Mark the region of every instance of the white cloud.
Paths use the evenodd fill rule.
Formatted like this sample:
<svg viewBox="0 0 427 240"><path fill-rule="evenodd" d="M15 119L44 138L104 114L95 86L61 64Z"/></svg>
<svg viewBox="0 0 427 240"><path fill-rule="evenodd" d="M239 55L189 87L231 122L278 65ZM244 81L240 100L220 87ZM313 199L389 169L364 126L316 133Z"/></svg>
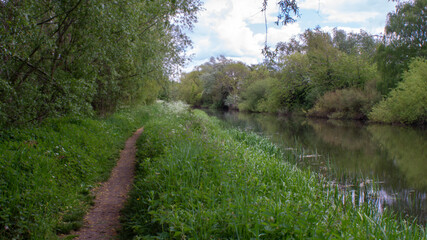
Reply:
<svg viewBox="0 0 427 240"><path fill-rule="evenodd" d="M261 62L263 58L260 50L264 47L265 35L264 31L256 33L251 27L254 24L265 24L264 14L261 11L262 5L262 1L258 0L207 0L203 8L207 9L199 14L199 20L195 28L195 32L190 34L195 46L187 53L195 55L194 62L187 67L186 70L202 62L208 61L211 56L223 55L237 61L242 61L249 64L255 64ZM277 42L289 40L293 36L303 31L298 24L293 24L286 26L278 27L271 23L276 20L278 8L271 0L267 9L268 21L268 44L274 46Z"/></svg>
<svg viewBox="0 0 427 240"><path fill-rule="evenodd" d="M289 41L292 37L297 35L303 32L303 30L298 22L284 26L282 26L279 28L270 27L268 30L268 41L269 45L275 45L279 42L285 42Z"/></svg>
<svg viewBox="0 0 427 240"><path fill-rule="evenodd" d="M263 45L263 39L253 32L249 26L250 24L259 22L259 17L262 5L259 0L249 0L245 1L233 0L207 0L204 7L206 11L201 12L199 16L199 21L196 25L195 33L189 34L194 43L194 49L188 52L195 55L195 62L200 62L202 59L207 61L212 56L224 55L240 61L255 63L262 57L260 53Z"/></svg>
<svg viewBox="0 0 427 240"><path fill-rule="evenodd" d="M301 9L312 10L318 11L320 15L324 15L326 21L336 22L343 23L366 23L370 20L380 17L385 19L384 13L394 9L395 3L382 0L303 0L299 5Z"/></svg>
<svg viewBox="0 0 427 240"><path fill-rule="evenodd" d="M380 14L377 12L371 12L367 11L363 12L341 12L329 11L328 18L327 18L329 21L346 23L359 22L365 22L370 19L377 17Z"/></svg>

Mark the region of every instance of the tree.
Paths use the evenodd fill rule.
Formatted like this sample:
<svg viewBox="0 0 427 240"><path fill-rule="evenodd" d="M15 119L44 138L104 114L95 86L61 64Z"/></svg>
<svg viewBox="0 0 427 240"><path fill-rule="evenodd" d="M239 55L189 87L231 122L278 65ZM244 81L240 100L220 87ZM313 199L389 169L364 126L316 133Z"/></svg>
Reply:
<svg viewBox="0 0 427 240"><path fill-rule="evenodd" d="M224 74L222 80L228 91L228 95L225 100L224 104L231 109L237 109L238 101L239 103L239 98L243 83L248 76L249 75L249 71L248 67L244 64L240 62L235 62L225 65L223 71Z"/></svg>
<svg viewBox="0 0 427 240"><path fill-rule="evenodd" d="M299 17L299 8L296 2L296 0L281 0L277 2L277 3L279 7L279 12L277 18L276 24L279 25L279 23L285 25L296 22L296 21L295 17ZM264 11L265 21L265 27L266 31L265 44L264 48L262 51L266 59L270 59L274 58L274 55L270 55L274 52L272 52L267 44L267 16L266 14L267 10L268 0L263 0L262 11L263 13Z"/></svg>
<svg viewBox="0 0 427 240"><path fill-rule="evenodd" d="M296 2L296 0L281 0L276 3L279 7L279 12L277 18L276 24L282 23L284 25L295 22L296 20L292 15L299 17L299 8ZM262 11L265 13L268 5L268 0L263 0Z"/></svg>
<svg viewBox="0 0 427 240"><path fill-rule="evenodd" d="M275 102L277 107L282 111L288 112L300 109L307 110L312 107L319 98L329 91L348 88L355 88L361 89L365 88L366 83L377 79L377 72L370 56L373 52L375 47L375 42L372 36L364 32L357 34L348 34L344 31L335 29L333 38L329 33L321 31L319 28L313 30L308 29L302 34L287 43L278 43L274 52L273 67L279 73L275 74L281 84L272 89L270 96L271 102ZM359 92L357 89L353 92Z"/></svg>
<svg viewBox="0 0 427 240"><path fill-rule="evenodd" d="M273 88L270 97L270 101L276 104L278 110L284 112L291 112L298 109L311 107L314 101L310 95L312 91L313 83L309 73L310 65L308 56L306 54L298 53L294 53L294 54L282 57L281 64L279 64L279 71L276 75L279 81L279 84Z"/></svg>
<svg viewBox="0 0 427 240"><path fill-rule="evenodd" d="M191 43L182 30L190 28L196 19L196 13L201 7L201 0L158 0L148 1L130 0L106 1L100 0L40 1L32 0L26 1L11 0L0 2L0 117L0 126L40 121L47 117L58 116L66 114L89 114L94 110L101 114L114 111L119 105L153 101L177 64L182 64L185 60L184 51Z"/></svg>
<svg viewBox="0 0 427 240"><path fill-rule="evenodd" d="M397 122L409 124L418 123L427 123L427 59L415 58L409 65L409 70L403 73L403 80L399 82L397 88L391 90L389 97L383 100L375 106L369 116L370 120L391 123Z"/></svg>
<svg viewBox="0 0 427 240"><path fill-rule="evenodd" d="M210 61L203 64L194 70L201 72L199 77L202 83L203 87L202 101L204 105L212 106L218 108L236 108L238 103L240 92L245 81L245 80L249 75L249 68L244 64L240 62L236 62L228 59L223 56L215 58L211 57Z"/></svg>
<svg viewBox="0 0 427 240"><path fill-rule="evenodd" d="M378 49L378 53L376 58L378 67L382 74L383 80L379 88L383 94L387 94L391 89L395 87L402 78L402 73L407 70L411 59L415 57L427 57L427 0L413 0L415 1L401 2L396 5L396 11L388 14L385 30L386 34L383 39L383 42Z"/></svg>
<svg viewBox="0 0 427 240"><path fill-rule="evenodd" d="M273 89L280 85L277 79L269 77L263 79L259 79L251 84L247 89L241 93L241 98L240 102L238 106L239 110L245 111L258 112L276 112L278 104L271 101L276 99L269 98Z"/></svg>
<svg viewBox="0 0 427 240"><path fill-rule="evenodd" d="M362 30L360 30L360 33L353 33L347 34L344 30L340 30L334 27L333 32L333 39L332 39L334 47L347 54L352 55L359 55L369 60L373 59L376 52L377 45L379 44L379 41L373 36Z"/></svg>
<svg viewBox="0 0 427 240"><path fill-rule="evenodd" d="M203 84L201 79L201 75L204 74L200 71L193 71L189 73L182 75L179 85L178 84L179 99L183 100L189 104L190 104L194 106L200 106L202 103Z"/></svg>

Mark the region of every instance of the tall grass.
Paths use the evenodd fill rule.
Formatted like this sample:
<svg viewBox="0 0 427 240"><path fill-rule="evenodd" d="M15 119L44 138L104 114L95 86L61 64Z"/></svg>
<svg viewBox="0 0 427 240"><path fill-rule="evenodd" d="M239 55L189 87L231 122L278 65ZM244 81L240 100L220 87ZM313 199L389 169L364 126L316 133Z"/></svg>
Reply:
<svg viewBox="0 0 427 240"><path fill-rule="evenodd" d="M148 116L147 109L143 108L123 110L114 115L104 119L99 119L79 117L68 117L47 120L41 125L15 129L1 130L0 135L0 239L56 239L57 234L68 232L81 226L83 216L92 199L90 191L98 182L107 178L118 157L119 151L123 146L126 138L130 136L134 129L143 125Z"/></svg>
<svg viewBox="0 0 427 240"><path fill-rule="evenodd" d="M158 107L150 120L146 123L144 135L138 140L138 167L133 191L124 212L122 238L147 239L353 239L426 239L425 228L398 219L386 212L381 214L372 205L364 204L354 207L351 200L352 196L308 170L301 170L287 161L295 155L291 153L285 153L266 139L254 134L232 129L222 129L218 121L209 117L200 111L171 111L174 107L167 104L162 107Z"/></svg>

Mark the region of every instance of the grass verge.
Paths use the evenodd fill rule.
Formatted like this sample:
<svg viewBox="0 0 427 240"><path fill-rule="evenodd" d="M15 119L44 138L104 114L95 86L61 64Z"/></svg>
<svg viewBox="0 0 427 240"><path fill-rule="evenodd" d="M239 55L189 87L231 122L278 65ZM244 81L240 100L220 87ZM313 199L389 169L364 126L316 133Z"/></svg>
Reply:
<svg viewBox="0 0 427 240"><path fill-rule="evenodd" d="M81 226L83 217L93 198L90 191L100 181L106 180L119 155L119 151L124 145L125 140L130 136L135 129L142 126L148 117L147 108L140 108L123 110L105 119L100 119L77 117L67 117L47 120L42 125L17 129L1 130L0 135L0 239L57 239L57 234L66 233Z"/></svg>
<svg viewBox="0 0 427 240"><path fill-rule="evenodd" d="M350 196L309 170L301 170L287 161L295 155L283 152L268 140L257 135L236 130L222 128L218 120L209 117L199 110L190 111L181 105L165 104L152 107L150 120L146 123L144 133L138 141L138 155L137 174L131 196L123 213L123 228L121 236L124 239L364 239L426 239L426 228L400 219L387 212L381 214L371 205L353 206Z"/></svg>

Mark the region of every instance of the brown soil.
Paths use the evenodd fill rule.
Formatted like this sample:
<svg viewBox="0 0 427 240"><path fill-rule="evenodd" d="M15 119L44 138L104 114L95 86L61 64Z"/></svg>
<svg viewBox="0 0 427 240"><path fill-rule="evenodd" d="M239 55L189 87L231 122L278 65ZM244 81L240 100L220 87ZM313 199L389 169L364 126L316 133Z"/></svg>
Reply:
<svg viewBox="0 0 427 240"><path fill-rule="evenodd" d="M142 127L135 132L133 136L128 139L125 144L125 148L121 151L119 160L114 168L108 181L102 184L97 191L94 206L85 217L85 223L82 229L72 234L74 235L78 235L77 239L81 240L86 239L114 239L120 226L119 218L120 216L120 212L126 200L134 178L134 172L136 148L136 141L142 133L143 129Z"/></svg>

